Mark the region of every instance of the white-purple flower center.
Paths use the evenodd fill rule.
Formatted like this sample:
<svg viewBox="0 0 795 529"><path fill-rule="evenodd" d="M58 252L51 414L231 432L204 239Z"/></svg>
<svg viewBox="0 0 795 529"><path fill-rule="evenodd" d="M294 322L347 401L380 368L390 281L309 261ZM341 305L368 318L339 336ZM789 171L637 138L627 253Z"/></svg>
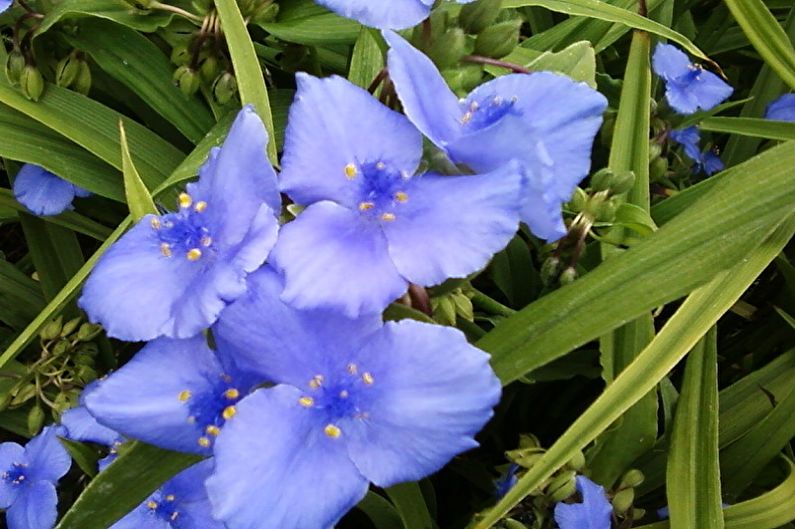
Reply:
<svg viewBox="0 0 795 529"><path fill-rule="evenodd" d="M2 474L2 479L8 483L17 486L21 485L25 482L26 478L26 473L27 465L23 463L13 463L10 469Z"/></svg>
<svg viewBox="0 0 795 529"><path fill-rule="evenodd" d="M462 111L462 115L460 121L463 127L470 130L478 130L486 128L501 120L507 115L513 113L515 104L519 98L515 97L507 99L501 96L492 94L484 95L480 97L467 99L461 103Z"/></svg>
<svg viewBox="0 0 795 529"><path fill-rule="evenodd" d="M218 436L225 422L235 416L237 412L235 405L244 396L238 388L234 386L232 378L227 375L223 375L216 380L211 380L212 390L195 394L188 389L183 390L176 397L187 406L189 411L188 422L200 426L201 434L197 440L198 445L204 448L209 448L213 443L214 438Z"/></svg>
<svg viewBox="0 0 795 529"><path fill-rule="evenodd" d="M196 261L213 253L213 241L210 231L206 226L207 220L204 213L207 208L207 201L194 201L192 197L186 193L181 193L179 197L179 211L175 213L169 213L160 217L152 217L151 222L152 229L156 230L160 242L159 249L163 256L168 257L175 255L182 255L190 261Z"/></svg>
<svg viewBox="0 0 795 529"><path fill-rule="evenodd" d="M389 222L395 220L399 214L400 206L409 200L409 196L405 190L411 175L405 171L401 171L393 165L382 161L362 163L350 163L344 169L347 178L357 185L355 196L358 209L363 216L377 220Z"/></svg>

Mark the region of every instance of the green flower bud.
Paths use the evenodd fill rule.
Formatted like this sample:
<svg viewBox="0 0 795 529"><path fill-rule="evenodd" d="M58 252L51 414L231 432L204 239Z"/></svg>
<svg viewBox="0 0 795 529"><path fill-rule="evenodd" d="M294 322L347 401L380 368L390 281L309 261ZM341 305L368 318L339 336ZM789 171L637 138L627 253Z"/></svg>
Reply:
<svg viewBox="0 0 795 529"><path fill-rule="evenodd" d="M42 427L44 422L45 416L44 410L37 404L35 404L28 413L27 418L27 426L28 432L32 437L38 434Z"/></svg>
<svg viewBox="0 0 795 529"><path fill-rule="evenodd" d="M483 77L483 69L481 65L475 64L461 64L453 69L442 70L442 74L449 87L456 93L463 96L476 86L479 85Z"/></svg>
<svg viewBox="0 0 795 529"><path fill-rule="evenodd" d="M203 61L200 67L200 72L202 80L208 83L212 82L218 76L220 69L220 63L217 57L213 55L210 55Z"/></svg>
<svg viewBox="0 0 795 529"><path fill-rule="evenodd" d="M433 316L434 320L443 325L455 325L456 321L456 308L452 299L448 296L442 296L444 297L433 298L431 301Z"/></svg>
<svg viewBox="0 0 795 529"><path fill-rule="evenodd" d="M66 337L73 333L77 328L82 318L78 317L69 321L63 325L60 335L62 337Z"/></svg>
<svg viewBox="0 0 795 529"><path fill-rule="evenodd" d="M87 95L91 89L92 79L91 69L86 61L80 61L80 68L77 77L72 85L72 89L80 94Z"/></svg>
<svg viewBox="0 0 795 529"><path fill-rule="evenodd" d="M560 284L564 286L573 283L577 279L578 275L577 270L573 267L568 267L562 271L560 275L559 280Z"/></svg>
<svg viewBox="0 0 795 529"><path fill-rule="evenodd" d="M83 366L84 365L90 367L95 367L95 360L92 355L85 352L79 352L74 358L74 363L79 366Z"/></svg>
<svg viewBox="0 0 795 529"><path fill-rule="evenodd" d="M64 412L72 407L72 401L68 393L59 393L53 401L54 406L54 410L59 414Z"/></svg>
<svg viewBox="0 0 795 529"><path fill-rule="evenodd" d="M40 332L40 336L41 340L46 341L52 340L60 336L61 331L62 327L62 316L58 316L58 317L47 324Z"/></svg>
<svg viewBox="0 0 795 529"><path fill-rule="evenodd" d="M7 57L6 68L6 75L11 83L14 85L18 85L23 71L26 65L26 61L23 54L18 49L14 49Z"/></svg>
<svg viewBox="0 0 795 529"><path fill-rule="evenodd" d="M586 461L585 456L582 450L578 450L574 456L570 460L567 464L567 467L573 470L577 471L581 471L585 466Z"/></svg>
<svg viewBox="0 0 795 529"><path fill-rule="evenodd" d="M619 514L625 513L631 508L634 501L635 494L633 488L627 488L616 493L612 500L612 504L615 512Z"/></svg>
<svg viewBox="0 0 795 529"><path fill-rule="evenodd" d="M451 28L434 41L427 54L441 70L455 66L466 53L466 36L461 28Z"/></svg>
<svg viewBox="0 0 795 529"><path fill-rule="evenodd" d="M635 183L636 177L633 171L623 171L614 175L612 180L610 183L610 189L612 194L617 195L625 193L631 190Z"/></svg>
<svg viewBox="0 0 795 529"><path fill-rule="evenodd" d="M235 97L238 92L238 85L235 77L231 72L226 72L217 78L213 85L213 94L217 102L221 105L225 105L231 101Z"/></svg>
<svg viewBox="0 0 795 529"><path fill-rule="evenodd" d="M483 56L495 58L502 58L510 53L519 45L520 29L522 24L521 20L517 19L491 25L483 30L478 36L475 43L475 53Z"/></svg>
<svg viewBox="0 0 795 529"><path fill-rule="evenodd" d="M174 72L173 79L175 84L186 97L190 97L196 93L200 87L201 83L201 78L198 72L186 65L182 65Z"/></svg>
<svg viewBox="0 0 795 529"><path fill-rule="evenodd" d="M585 207L587 203L588 198L588 194L581 188L577 187L571 199L568 204L568 209L576 213L581 212Z"/></svg>
<svg viewBox="0 0 795 529"><path fill-rule="evenodd" d="M658 142L653 140L649 142L649 161L650 161L658 157L662 154L662 145Z"/></svg>
<svg viewBox="0 0 795 529"><path fill-rule="evenodd" d="M15 393L10 403L11 406L18 406L25 403L36 395L36 388L34 384L28 384L19 388Z"/></svg>
<svg viewBox="0 0 795 529"><path fill-rule="evenodd" d="M506 529L528 529L527 526L517 521L510 518L506 518L501 521L502 525Z"/></svg>
<svg viewBox="0 0 795 529"><path fill-rule="evenodd" d="M262 3L255 13L253 19L256 24L265 24L274 22L278 15L280 9L279 5L271 1L267 1Z"/></svg>
<svg viewBox="0 0 795 529"><path fill-rule="evenodd" d="M19 81L22 93L27 99L34 101L38 101L44 90L44 80L42 74L35 66L29 64L24 67Z"/></svg>
<svg viewBox="0 0 795 529"><path fill-rule="evenodd" d="M656 182L662 180L666 175L668 171L669 166L667 158L659 157L650 162L649 173L649 177L651 182Z"/></svg>
<svg viewBox="0 0 795 529"><path fill-rule="evenodd" d="M550 483L546 490L546 494L550 501L555 502L563 501L576 493L576 471L564 471L557 475Z"/></svg>
<svg viewBox="0 0 795 529"><path fill-rule="evenodd" d="M548 286L554 283L561 271L561 262L559 258L552 255L543 262L540 271L540 275L542 283Z"/></svg>
<svg viewBox="0 0 795 529"><path fill-rule="evenodd" d="M542 448L541 442L535 435L531 434L520 434L519 441L519 448Z"/></svg>
<svg viewBox="0 0 795 529"><path fill-rule="evenodd" d="M474 321L474 309L470 298L459 289L453 292L451 296L453 302L455 306L457 315L469 321Z"/></svg>
<svg viewBox="0 0 795 529"><path fill-rule="evenodd" d="M88 323L83 323L80 327L78 331L77 336L78 340L84 342L88 342L94 338L102 331L102 327L99 325Z"/></svg>
<svg viewBox="0 0 795 529"><path fill-rule="evenodd" d="M80 60L74 52L58 62L55 73L56 83L58 86L67 88L72 85L79 73L80 67Z"/></svg>
<svg viewBox="0 0 795 529"><path fill-rule="evenodd" d="M464 5L461 9L459 17L459 23L464 30L470 34L479 34L496 21L502 5L502 0L477 0L479 1Z"/></svg>
<svg viewBox="0 0 795 529"><path fill-rule="evenodd" d="M591 176L590 187L593 191L604 191L609 189L614 175L613 171L608 168L602 168Z"/></svg>
<svg viewBox="0 0 795 529"><path fill-rule="evenodd" d="M80 365L77 369L76 375L79 380L85 385L86 385L95 380L98 376L97 372L91 367L84 365Z"/></svg>
<svg viewBox="0 0 795 529"><path fill-rule="evenodd" d="M621 202L618 198L614 197L610 199L602 202L596 210L595 219L604 222L611 222L615 220L615 216L619 206L620 206Z"/></svg>
<svg viewBox="0 0 795 529"><path fill-rule="evenodd" d="M618 488L620 489L637 487L644 482L645 478L644 474L640 470L636 469L631 469L626 472L622 478Z"/></svg>
<svg viewBox="0 0 795 529"><path fill-rule="evenodd" d="M0 397L0 412L4 411L8 408L11 403L12 399L12 395L11 392L6 392L6 393L1 396L3 397Z"/></svg>
<svg viewBox="0 0 795 529"><path fill-rule="evenodd" d="M58 356L62 355L66 353L71 349L70 344L67 340L62 339L57 342L51 350L51 354L54 356Z"/></svg>
<svg viewBox="0 0 795 529"><path fill-rule="evenodd" d="M187 65L190 62L191 56L188 45L186 44L179 44L172 49L170 57L171 62L176 65L179 66Z"/></svg>

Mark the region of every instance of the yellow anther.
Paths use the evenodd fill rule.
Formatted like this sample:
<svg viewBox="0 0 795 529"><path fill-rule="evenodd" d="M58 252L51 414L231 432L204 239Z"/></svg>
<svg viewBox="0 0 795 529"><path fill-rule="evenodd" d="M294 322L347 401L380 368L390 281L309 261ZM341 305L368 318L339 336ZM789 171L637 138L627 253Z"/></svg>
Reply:
<svg viewBox="0 0 795 529"><path fill-rule="evenodd" d="M192 198L189 194L182 192L178 197L179 206L182 208L187 208L191 206L193 202Z"/></svg>
<svg viewBox="0 0 795 529"><path fill-rule="evenodd" d="M364 374L363 372L362 378L363 382L367 385L372 385L374 382L374 377L369 372L365 372Z"/></svg>
<svg viewBox="0 0 795 529"><path fill-rule="evenodd" d="M323 375L316 375L310 380L309 385L312 389L316 389L320 387L323 383L324 379Z"/></svg>
<svg viewBox="0 0 795 529"><path fill-rule="evenodd" d="M348 373L352 375L356 375L358 371L358 367L355 363L351 363L347 365L347 369Z"/></svg>
<svg viewBox="0 0 795 529"><path fill-rule="evenodd" d="M345 399L349 397L349 392L346 390L342 390L341 392L340 390L339 396L340 398Z"/></svg>
<svg viewBox="0 0 795 529"><path fill-rule="evenodd" d="M213 241L211 237L207 236L205 236L201 238L200 242L202 246L207 247L211 246Z"/></svg>
<svg viewBox="0 0 795 529"><path fill-rule="evenodd" d="M172 253L170 245L167 243L161 243L160 248L161 254L166 257L171 257Z"/></svg>
<svg viewBox="0 0 795 529"><path fill-rule="evenodd" d="M220 434L221 431L220 428L214 425L209 425L205 430L207 434L216 437Z"/></svg>
<svg viewBox="0 0 795 529"><path fill-rule="evenodd" d="M471 120L473 116L472 112L467 112L461 117L460 121L462 124L466 124Z"/></svg>
<svg viewBox="0 0 795 529"><path fill-rule="evenodd" d="M409 197L408 197L407 193L403 192L404 191L400 191L396 193L395 194L395 198L398 202L403 203L407 202Z"/></svg>
<svg viewBox="0 0 795 529"><path fill-rule="evenodd" d="M211 446L211 442L209 438L203 436L198 439L198 443L201 447L206 448L207 448Z"/></svg>
<svg viewBox="0 0 795 529"><path fill-rule="evenodd" d="M186 256L189 261L194 261L194 262L200 259L202 255L202 254L201 250L197 248L193 248L187 252Z"/></svg>
<svg viewBox="0 0 795 529"><path fill-rule="evenodd" d="M204 212L207 208L207 202L205 201L199 201L194 205L194 210L199 213L200 213Z"/></svg>
<svg viewBox="0 0 795 529"><path fill-rule="evenodd" d="M340 437L342 433L339 427L333 424L328 424L324 429L325 435L331 438L335 439Z"/></svg>
<svg viewBox="0 0 795 529"><path fill-rule="evenodd" d="M303 396L298 401L300 405L307 408L312 407L314 403L314 399L311 397L307 396Z"/></svg>
<svg viewBox="0 0 795 529"><path fill-rule="evenodd" d="M178 398L181 402L185 402L189 400L190 399L192 395L191 391L188 390L184 390L179 393Z"/></svg>
<svg viewBox="0 0 795 529"><path fill-rule="evenodd" d="M395 214L391 213L385 213L381 215L381 220L389 222L394 221L396 218Z"/></svg>
<svg viewBox="0 0 795 529"><path fill-rule="evenodd" d="M160 229L161 225L160 219L157 217L152 217L150 220L150 224L153 229Z"/></svg>
<svg viewBox="0 0 795 529"><path fill-rule="evenodd" d="M228 388L224 393L224 395L227 399L234 400L240 397L240 391L235 388Z"/></svg>
<svg viewBox="0 0 795 529"><path fill-rule="evenodd" d="M361 202L358 207L360 211L367 211L374 208L375 206L374 202L370 202L364 201L366 202Z"/></svg>
<svg viewBox="0 0 795 529"><path fill-rule="evenodd" d="M147 502L147 507L152 510L156 509L158 506L158 505L155 501L151 501L151 500Z"/></svg>
<svg viewBox="0 0 795 529"><path fill-rule="evenodd" d="M225 420L229 420L233 418L236 414L237 412L235 406L228 406L223 410L222 415Z"/></svg>
<svg viewBox="0 0 795 529"><path fill-rule="evenodd" d="M175 495L171 494L170 494L165 497L166 501L173 502L175 499Z"/></svg>
<svg viewBox="0 0 795 529"><path fill-rule="evenodd" d="M344 170L345 172L346 177L350 180L354 179L357 175L358 173L357 169L355 165L351 163L346 165Z"/></svg>

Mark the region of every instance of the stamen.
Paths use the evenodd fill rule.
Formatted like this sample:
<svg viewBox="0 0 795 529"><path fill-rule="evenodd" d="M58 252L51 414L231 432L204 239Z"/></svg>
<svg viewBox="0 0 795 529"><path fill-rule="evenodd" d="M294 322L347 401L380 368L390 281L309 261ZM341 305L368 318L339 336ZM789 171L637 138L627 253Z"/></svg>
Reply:
<svg viewBox="0 0 795 529"><path fill-rule="evenodd" d="M221 432L220 428L214 425L210 425L205 429L206 433L212 436L217 437L220 433Z"/></svg>
<svg viewBox="0 0 795 529"><path fill-rule="evenodd" d="M189 400L190 399L192 395L191 391L188 390L184 390L179 393L178 398L181 402L185 402Z"/></svg>
<svg viewBox="0 0 795 529"><path fill-rule="evenodd" d="M240 391L235 388L228 388L224 393L224 395L227 399L234 400L240 397Z"/></svg>
<svg viewBox="0 0 795 529"><path fill-rule="evenodd" d="M191 196L187 193L182 192L178 197L178 200L180 208L187 208L191 206L193 202Z"/></svg>
<svg viewBox="0 0 795 529"><path fill-rule="evenodd" d="M386 167L385 163L381 161L380 161L376 163L376 168L379 170L384 170Z"/></svg>
<svg viewBox="0 0 795 529"><path fill-rule="evenodd" d="M161 228L161 224L160 219L156 217L152 217L150 220L150 224L153 229L157 230Z"/></svg>
<svg viewBox="0 0 795 529"><path fill-rule="evenodd" d="M186 256L188 260L194 262L200 259L202 255L202 254L201 250L197 248L193 248L187 252Z"/></svg>
<svg viewBox="0 0 795 529"><path fill-rule="evenodd" d="M367 211L374 208L375 206L376 205L372 202L368 202L364 201L366 202L361 202L358 207L360 211Z"/></svg>
<svg viewBox="0 0 795 529"><path fill-rule="evenodd" d="M192 424L191 425L196 423L196 417L194 416L189 416L187 419L188 424Z"/></svg>
<svg viewBox="0 0 795 529"><path fill-rule="evenodd" d="M345 399L349 397L349 393L347 390L343 390L339 393L339 397L343 399Z"/></svg>
<svg viewBox="0 0 795 529"><path fill-rule="evenodd" d="M314 399L311 397L307 396L303 396L298 401L301 406L308 408L313 406L314 404Z"/></svg>
<svg viewBox="0 0 795 529"><path fill-rule="evenodd" d="M395 198L398 202L403 203L407 202L409 197L408 197L407 193L403 192L404 191L400 191L395 194Z"/></svg>
<svg viewBox="0 0 795 529"><path fill-rule="evenodd" d="M205 201L198 201L194 207L194 210L199 213L203 213L206 210L207 206L207 202Z"/></svg>
<svg viewBox="0 0 795 529"><path fill-rule="evenodd" d="M316 375L310 380L309 385L312 389L316 389L320 387L323 383L324 379L323 375Z"/></svg>
<svg viewBox="0 0 795 529"><path fill-rule="evenodd" d="M333 424L328 424L324 429L325 435L331 438L335 439L340 437L342 433L339 427Z"/></svg>
<svg viewBox="0 0 795 529"><path fill-rule="evenodd" d="M166 257L171 257L172 253L170 245L167 243L161 243L160 248L161 254Z"/></svg>
<svg viewBox="0 0 795 529"><path fill-rule="evenodd" d="M230 420L237 414L235 406L228 406L223 410L222 415L225 420Z"/></svg>
<svg viewBox="0 0 795 529"><path fill-rule="evenodd" d="M460 121L462 124L466 124L471 121L471 120L473 116L472 112L467 111L461 118Z"/></svg>
<svg viewBox="0 0 795 529"><path fill-rule="evenodd" d="M351 363L347 365L347 369L348 373L352 375L356 375L358 371L358 367L355 363Z"/></svg>
<svg viewBox="0 0 795 529"><path fill-rule="evenodd" d="M174 521L178 518L179 514L179 512L178 511L174 511L171 515L170 518L173 522Z"/></svg>
<svg viewBox="0 0 795 529"><path fill-rule="evenodd" d="M147 502L147 507L152 510L156 509L158 506L157 502L151 500Z"/></svg>
<svg viewBox="0 0 795 529"><path fill-rule="evenodd" d="M173 502L175 499L175 495L171 494L170 494L165 497L166 501Z"/></svg>
<svg viewBox="0 0 795 529"><path fill-rule="evenodd" d="M198 443L201 447L206 448L207 448L211 446L211 442L209 438L203 436L198 439Z"/></svg>
<svg viewBox="0 0 795 529"><path fill-rule="evenodd" d="M200 241L200 242L202 246L207 247L211 246L212 242L213 242L211 237L207 236L203 236Z"/></svg>
<svg viewBox="0 0 795 529"><path fill-rule="evenodd" d="M381 215L381 220L389 222L394 221L397 217L392 213L387 212Z"/></svg>
<svg viewBox="0 0 795 529"><path fill-rule="evenodd" d="M371 373L367 372L363 373L362 378L363 382L367 385L372 385L374 382L374 378Z"/></svg>
<svg viewBox="0 0 795 529"><path fill-rule="evenodd" d="M356 167L354 164L350 163L345 166L344 170L346 177L350 180L352 180L357 176L358 172Z"/></svg>

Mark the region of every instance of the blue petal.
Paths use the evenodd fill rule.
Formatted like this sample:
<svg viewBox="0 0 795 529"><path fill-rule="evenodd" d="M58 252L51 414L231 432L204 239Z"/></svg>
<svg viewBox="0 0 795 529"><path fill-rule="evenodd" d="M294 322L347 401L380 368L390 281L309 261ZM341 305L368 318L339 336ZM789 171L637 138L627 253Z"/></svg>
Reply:
<svg viewBox="0 0 795 529"><path fill-rule="evenodd" d="M463 112L459 106L457 97L449 88L434 64L430 59L397 34L386 30L383 35L390 47L388 54L389 75L394 84L406 114L415 126L435 144L441 148L461 135L461 119Z"/></svg>
<svg viewBox="0 0 795 529"><path fill-rule="evenodd" d="M684 129L670 131L669 135L671 139L683 146L686 156L693 161L698 161L701 159L700 136L698 128L695 126L691 126Z"/></svg>
<svg viewBox="0 0 795 529"><path fill-rule="evenodd" d="M210 502L204 485L214 468L214 461L211 457L183 471L166 483L161 489L163 497L174 496L173 510L179 514L171 525L175 529L225 529L224 523L213 519Z"/></svg>
<svg viewBox="0 0 795 529"><path fill-rule="evenodd" d="M6 522L9 529L52 529L57 519L57 495L54 484L48 481L37 481L26 486L23 492L19 495L14 503L6 512Z"/></svg>
<svg viewBox="0 0 795 529"><path fill-rule="evenodd" d="M91 196L92 194L91 192L78 186L74 185L74 193L75 197L80 198L86 198Z"/></svg>
<svg viewBox="0 0 795 529"><path fill-rule="evenodd" d="M76 441L96 443L110 447L122 439L117 432L98 423L94 417L89 412L85 406L80 406L68 410L63 413L61 417L61 423L67 430L67 437L72 440Z"/></svg>
<svg viewBox="0 0 795 529"><path fill-rule="evenodd" d="M317 421L318 415L297 403L302 394L291 386L278 386L257 391L239 403L237 416L228 424L215 449L215 473L206 483L215 516L233 529L257 529L268 527L283 529L318 529L331 527L366 494L368 483L349 459L342 438L332 439L323 434L324 424Z"/></svg>
<svg viewBox="0 0 795 529"><path fill-rule="evenodd" d="M17 174L13 187L14 194L18 202L37 215L44 216L56 215L70 209L75 195L75 188L72 184L38 166L26 163Z"/></svg>
<svg viewBox="0 0 795 529"><path fill-rule="evenodd" d="M701 164L705 173L709 176L721 171L726 167L719 156L712 151L708 149L702 156Z"/></svg>
<svg viewBox="0 0 795 529"><path fill-rule="evenodd" d="M582 476L576 476L576 486L583 499L582 503L568 504L561 502L556 505L554 511L554 517L560 529L611 529L611 515L613 510L602 487Z"/></svg>
<svg viewBox="0 0 795 529"><path fill-rule="evenodd" d="M43 480L55 482L68 472L72 461L68 453L57 438L66 434L62 428L55 426L50 426L43 429L41 433L29 441L25 447L25 451L29 466L26 473L27 479L35 481Z"/></svg>
<svg viewBox="0 0 795 529"><path fill-rule="evenodd" d="M290 109L280 178L283 190L297 203L306 205L323 200L331 200L349 207L356 207L357 188L362 179L352 175L346 175L346 168L386 161L400 170L413 174L418 166L422 153L422 137L406 118L382 105L366 91L337 76L319 79L303 73L296 75L298 87L296 98Z"/></svg>
<svg viewBox="0 0 795 529"><path fill-rule="evenodd" d="M149 343L129 362L102 382L86 399L86 406L99 422L123 434L164 448L193 453L209 453L208 448L200 446L199 439L205 437L207 426L223 426L216 420L226 405L235 404L224 400L224 393L228 387L235 387L242 396L249 388L235 386L239 381L227 379L220 363L207 345L202 335L188 340L159 339Z"/></svg>
<svg viewBox="0 0 795 529"><path fill-rule="evenodd" d="M283 289L283 280L270 267L266 266L248 277L248 292L225 310L212 330L219 352L234 358L236 363L243 369L260 374L262 379L299 386L305 384L327 363L327 359L348 353L381 325L380 316L372 315L356 319L349 319L335 311L317 310L311 311L295 309L281 301L280 296ZM267 318L252 318L252 314L264 314Z"/></svg>
<svg viewBox="0 0 795 529"><path fill-rule="evenodd" d="M24 448L17 443L9 442L0 444L0 475L13 468L14 464L28 464ZM5 509L12 505L17 497L21 489L4 479L0 479L0 509Z"/></svg>
<svg viewBox="0 0 795 529"><path fill-rule="evenodd" d="M682 51L675 46L668 44L658 43L653 54L652 61L653 70L659 76L667 81L678 78L689 73L692 64L688 56Z"/></svg>
<svg viewBox="0 0 795 529"><path fill-rule="evenodd" d="M765 119L774 120L795 122L795 94L786 94L769 104L766 110Z"/></svg>
<svg viewBox="0 0 795 529"><path fill-rule="evenodd" d="M359 363L373 378L368 399L363 406L368 418L354 421L341 427L347 435L349 455L363 475L379 486L389 486L399 482L417 480L438 470L456 455L478 445L473 437L489 420L501 394L501 385L488 363L488 355L467 343L463 334L455 329L407 320L390 322L358 352Z"/></svg>
<svg viewBox="0 0 795 529"><path fill-rule="evenodd" d="M390 0L386 2L374 2L370 0L315 0L321 5L342 16L356 20L365 25L377 28L384 28L403 29L414 26L427 17L430 11L430 5L428 0Z"/></svg>
<svg viewBox="0 0 795 529"><path fill-rule="evenodd" d="M389 256L386 239L378 223L331 202L318 202L303 211L298 218L282 228L281 234L272 255L272 261L286 276L286 285L282 299L300 309L319 308L336 308L352 318L364 313L381 312L387 305L406 291L407 283L399 274Z"/></svg>
<svg viewBox="0 0 795 529"><path fill-rule="evenodd" d="M152 510L147 507L147 500L122 518L110 527L110 529L173 529L168 521L156 515Z"/></svg>
<svg viewBox="0 0 795 529"><path fill-rule="evenodd" d="M399 273L410 282L426 286L438 284L451 277L464 277L484 267L495 253L505 247L515 233L518 226L519 193L521 176L516 164L507 164L504 168L489 174L472 176L449 177L426 175L412 179L406 189L408 200L396 209L396 220L383 224L389 247L389 253Z"/></svg>
<svg viewBox="0 0 795 529"><path fill-rule="evenodd" d="M534 235L549 242L557 241L565 235L567 231L563 221L561 208L562 203L555 193L553 187L548 183L554 176L547 172L532 172L526 165L523 169L520 218L526 224Z"/></svg>
<svg viewBox="0 0 795 529"><path fill-rule="evenodd" d="M698 107L702 110L708 110L718 105L728 98L733 92L733 88L715 74L704 70L700 73L691 87L698 101Z"/></svg>
<svg viewBox="0 0 795 529"><path fill-rule="evenodd" d="M13 3L13 0L0 0L0 13L1 13L9 9Z"/></svg>

